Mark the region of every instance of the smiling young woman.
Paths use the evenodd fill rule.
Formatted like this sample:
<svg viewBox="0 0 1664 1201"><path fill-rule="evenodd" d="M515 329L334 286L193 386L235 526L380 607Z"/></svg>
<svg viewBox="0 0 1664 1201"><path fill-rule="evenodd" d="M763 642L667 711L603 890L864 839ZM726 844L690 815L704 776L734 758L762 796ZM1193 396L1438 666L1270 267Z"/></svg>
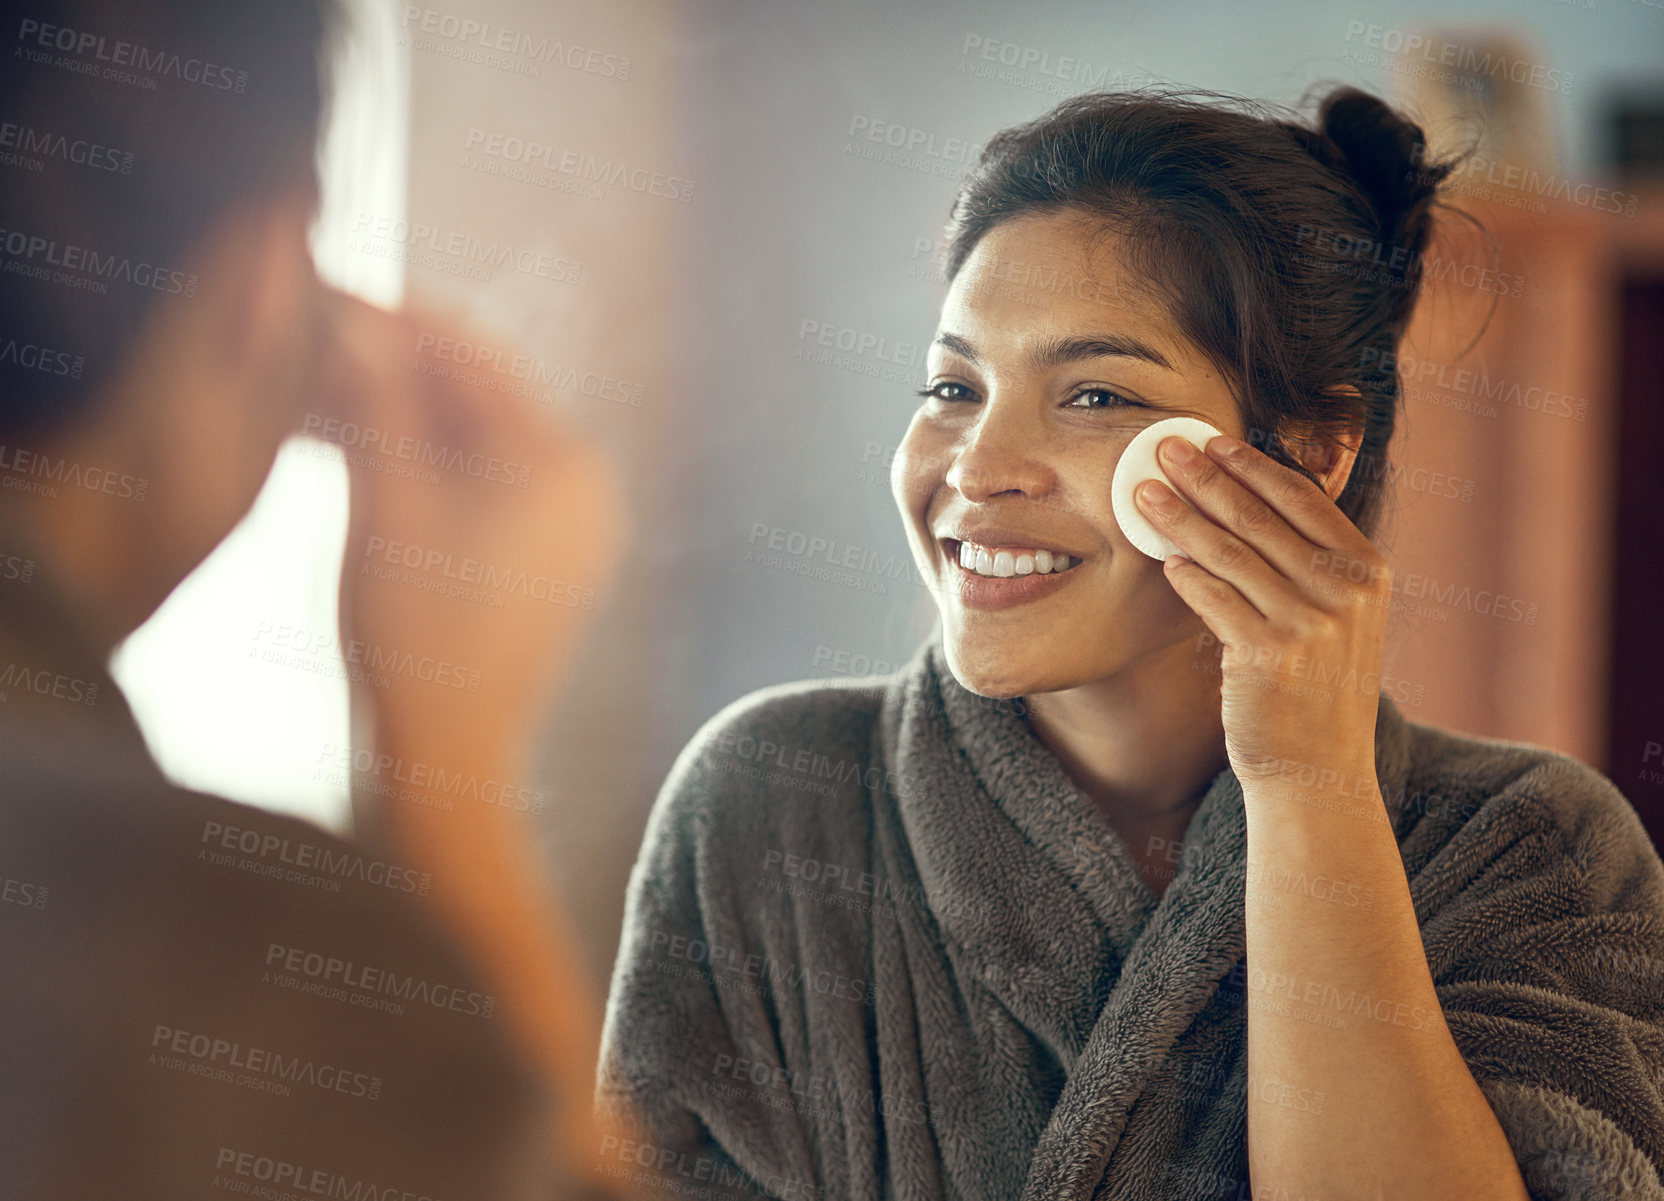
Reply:
<svg viewBox="0 0 1664 1201"><path fill-rule="evenodd" d="M1476 1198L1662 1196L1664 869L1627 801L1596 771L1544 749L1459 736L1404 720L1380 685L1391 572L1370 540L1399 395L1390 357L1413 306L1443 168L1427 166L1421 130L1370 96L1340 88L1307 125L1243 103L1147 94L1086 95L992 140L953 212L946 295L918 410L895 458L891 482L919 572L935 594L941 623L909 664L889 677L780 686L745 697L711 720L683 753L657 801L633 878L604 1037L600 1096L641 1116L661 1175L736 1196L1123 1198L1232 1196ZM1200 449L1170 437L1158 452L1169 480L1137 489L1139 510L1184 553L1157 562L1132 546L1114 517L1109 480L1133 436L1167 417L1196 417L1223 432Z"/></svg>

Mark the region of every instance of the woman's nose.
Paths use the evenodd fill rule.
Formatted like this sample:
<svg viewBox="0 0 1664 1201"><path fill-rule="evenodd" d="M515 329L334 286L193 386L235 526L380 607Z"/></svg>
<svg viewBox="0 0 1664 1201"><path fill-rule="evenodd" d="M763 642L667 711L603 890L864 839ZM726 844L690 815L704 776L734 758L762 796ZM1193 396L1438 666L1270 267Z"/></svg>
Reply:
<svg viewBox="0 0 1664 1201"><path fill-rule="evenodd" d="M1000 407L997 402L985 402L985 407L954 451L945 482L971 502L982 502L1006 492L1037 500L1052 492L1056 476L1044 453L1043 434L1037 421L1017 411L1015 407Z"/></svg>

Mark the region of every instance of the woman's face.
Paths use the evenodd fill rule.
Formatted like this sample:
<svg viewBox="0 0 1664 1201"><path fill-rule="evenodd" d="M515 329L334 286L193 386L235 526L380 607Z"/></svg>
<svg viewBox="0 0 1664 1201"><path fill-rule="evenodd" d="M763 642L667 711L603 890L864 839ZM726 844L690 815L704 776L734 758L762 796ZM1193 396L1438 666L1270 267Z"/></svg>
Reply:
<svg viewBox="0 0 1664 1201"><path fill-rule="evenodd" d="M950 667L962 685L982 695L1006 697L1061 690L1106 677L1203 631L1202 624L1166 582L1161 564L1130 545L1112 515L1110 483L1121 452L1142 428L1171 416L1197 417L1240 439L1243 426L1225 381L1176 330L1159 302L1123 270L1118 239L1076 212L1007 219L984 236L965 263L946 298L928 364L928 391L895 457L891 481L917 565L938 600ZM986 551L997 573L1007 552L1014 571L1035 564L1030 575L983 577L960 563L962 541ZM1068 555L1068 570L1055 571L1058 554Z"/></svg>

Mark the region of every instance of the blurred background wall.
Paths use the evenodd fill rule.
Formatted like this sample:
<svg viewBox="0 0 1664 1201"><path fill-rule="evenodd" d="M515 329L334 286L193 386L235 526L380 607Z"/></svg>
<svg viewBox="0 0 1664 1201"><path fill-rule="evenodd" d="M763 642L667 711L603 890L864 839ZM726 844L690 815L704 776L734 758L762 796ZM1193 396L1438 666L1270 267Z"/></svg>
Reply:
<svg viewBox="0 0 1664 1201"><path fill-rule="evenodd" d="M386 136L408 140L403 196L361 209L353 253L403 260L405 296L464 315L540 360L542 382L526 396L580 422L611 449L629 476L635 523L623 570L549 725L541 776L557 801L540 828L597 984L610 972L627 877L654 794L677 752L704 720L751 689L786 680L887 670L909 656L933 622L887 489L889 459L911 415L940 296L939 237L957 182L989 136L1079 91L1167 83L1295 104L1313 84L1350 81L1412 107L1445 149L1480 135L1480 154L1456 190L1497 243L1454 234L1404 353L1407 382L1391 518L1381 539L1398 576L1387 672L1411 691L1411 719L1552 746L1606 769L1664 841L1664 666L1660 650L1664 377L1664 192L1656 178L1664 11L1658 0L1333 6L1317 0L1167 5L882 3L458 0L379 6L408 86ZM578 267L558 278L499 267L486 277L415 242L413 226L517 245ZM276 804L341 820L302 785ZM288 756L316 756L317 732L287 736ZM432 367L465 366L456 356L412 349Z"/></svg>

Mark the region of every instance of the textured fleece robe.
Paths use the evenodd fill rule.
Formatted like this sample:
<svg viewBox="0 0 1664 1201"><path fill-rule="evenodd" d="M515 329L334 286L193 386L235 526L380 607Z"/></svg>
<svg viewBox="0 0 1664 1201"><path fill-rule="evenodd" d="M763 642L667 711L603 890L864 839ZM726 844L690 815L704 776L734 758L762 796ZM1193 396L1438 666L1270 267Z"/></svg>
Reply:
<svg viewBox="0 0 1664 1201"><path fill-rule="evenodd" d="M1268 979L1245 961L1245 818L1240 784L1229 769L1214 777L1185 835L1175 874L1158 903L1125 847L1033 733L1019 705L973 695L948 672L937 632L895 676L765 688L718 713L684 749L656 802L633 875L606 1017L597 1102L633 1110L642 1138L608 1148L625 1170L686 1195L872 1199L1246 1198L1246 1024L1257 1005L1289 1006L1321 1022L1423 1021L1389 1000ZM1664 1198L1664 867L1629 804L1604 776L1569 758L1528 745L1465 737L1408 721L1383 696L1376 731L1378 781L1393 823L1445 1022L1504 1130L1535 1199ZM1335 904L1366 904L1357 887L1290 880L1283 887L1329 889ZM1284 1097L1296 1110L1321 1103L1308 1089Z"/></svg>

